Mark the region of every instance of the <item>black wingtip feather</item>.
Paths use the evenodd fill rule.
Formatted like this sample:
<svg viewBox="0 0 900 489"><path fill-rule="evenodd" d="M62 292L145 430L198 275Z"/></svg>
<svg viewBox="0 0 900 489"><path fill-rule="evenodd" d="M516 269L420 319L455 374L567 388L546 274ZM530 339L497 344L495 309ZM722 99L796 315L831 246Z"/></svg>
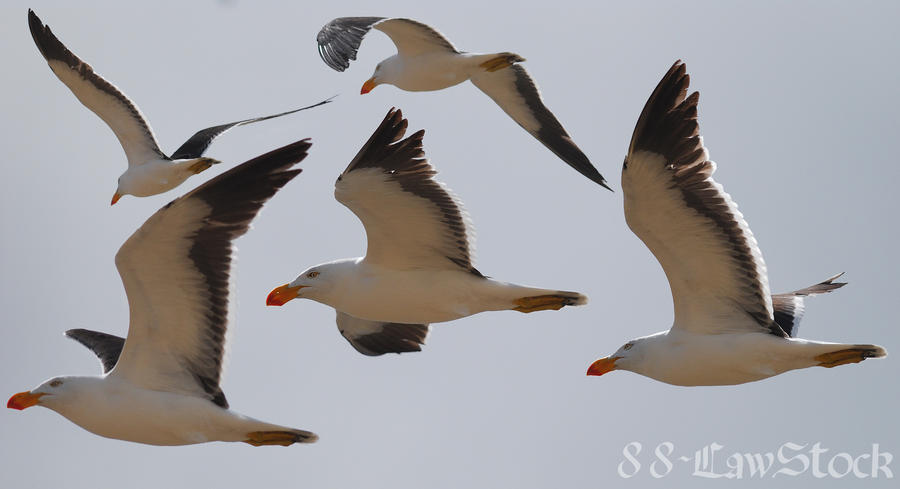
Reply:
<svg viewBox="0 0 900 489"><path fill-rule="evenodd" d="M423 142L425 132L422 128L401 141L408 127L408 121L404 118L401 109L391 108L380 125L370 137L350 163L343 173L343 175L357 168L371 168L376 167L391 171L407 170L423 164L427 165L424 155Z"/></svg>
<svg viewBox="0 0 900 489"><path fill-rule="evenodd" d="M686 71L686 65L678 59L670 68L649 97L637 122L629 150L629 155L642 149L664 155L669 162L678 161L683 156L702 147L699 138L699 125L697 121L697 106L699 102L699 91L687 96L690 78Z"/></svg>

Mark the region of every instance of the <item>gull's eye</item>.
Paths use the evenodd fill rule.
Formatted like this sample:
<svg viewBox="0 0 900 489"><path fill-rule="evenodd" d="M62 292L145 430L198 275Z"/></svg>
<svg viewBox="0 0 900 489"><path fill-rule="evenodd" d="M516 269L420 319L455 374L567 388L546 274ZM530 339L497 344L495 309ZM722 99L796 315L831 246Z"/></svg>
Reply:
<svg viewBox="0 0 900 489"><path fill-rule="evenodd" d="M307 277L311 279L316 278L319 274L319 272L317 271L312 271L307 274Z"/></svg>
<svg viewBox="0 0 900 489"><path fill-rule="evenodd" d="M627 351L633 347L633 343L628 343L623 346L623 349Z"/></svg>
<svg viewBox="0 0 900 489"><path fill-rule="evenodd" d="M54 387L54 388L59 386L62 385L63 381L58 379L53 379L49 384L50 387Z"/></svg>

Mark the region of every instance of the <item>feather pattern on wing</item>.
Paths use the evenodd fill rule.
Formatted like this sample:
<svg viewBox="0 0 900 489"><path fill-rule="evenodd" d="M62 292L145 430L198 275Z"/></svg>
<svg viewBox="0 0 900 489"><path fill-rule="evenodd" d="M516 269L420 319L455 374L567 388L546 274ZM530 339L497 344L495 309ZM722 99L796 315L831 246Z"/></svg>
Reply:
<svg viewBox="0 0 900 489"><path fill-rule="evenodd" d="M219 385L228 317L228 289L233 246L232 241L246 232L252 220L266 201L301 171L289 169L304 158L311 143L303 140L265 154L225 172L182 197L171 202L148 219L122 246L116 256L116 263L128 297L130 316L129 332L119 362L109 375L119 375L144 388L177 392L206 398L223 407L228 405Z"/></svg>
<svg viewBox="0 0 900 489"><path fill-rule="evenodd" d="M108 372L114 368L121 353L126 338L124 338L109 334L85 329L70 329L65 332L66 336L77 341L89 349L96 354L102 365L104 374Z"/></svg>
<svg viewBox="0 0 900 489"><path fill-rule="evenodd" d="M383 17L343 17L334 19L320 29L317 35L318 52L325 63L336 71L343 71L347 69L351 60L356 60L358 50L363 38L376 23L384 19Z"/></svg>
<svg viewBox="0 0 900 489"><path fill-rule="evenodd" d="M833 282L844 274L843 272L829 278L824 281L806 288L786 293L772 295L774 314L774 319L785 332L787 334L792 337L797 337L799 323L803 316L805 311L804 297L831 292L847 284L844 282Z"/></svg>
<svg viewBox="0 0 900 489"><path fill-rule="evenodd" d="M429 329L428 324L406 324L360 319L337 310L336 320L339 331L356 350L368 356L376 356L388 353L400 353L420 351L425 342Z"/></svg>
<svg viewBox="0 0 900 489"><path fill-rule="evenodd" d="M398 50L398 54L405 57L411 57L434 51L458 53L453 44L435 29L423 23L414 20L403 18L391 18L375 24L374 28L386 33L392 39Z"/></svg>
<svg viewBox="0 0 900 489"><path fill-rule="evenodd" d="M763 330L782 337L788 336L774 320L765 264L755 238L733 200L712 177L715 167L702 143L697 120L698 92L686 96L690 80L681 61L674 64L650 97L637 123L622 173L626 220L630 228L647 246L663 267L671 287L675 308L674 328L706 333L727 332L724 325L742 330ZM748 318L744 323L717 321L736 314Z"/></svg>
<svg viewBox="0 0 900 489"><path fill-rule="evenodd" d="M484 71L471 77L472 83L488 96L519 125L569 165L583 175L604 187L609 188L604 178L575 143L555 116L544 104L539 89L524 67L514 64L506 68L492 72Z"/></svg>
<svg viewBox="0 0 900 489"><path fill-rule="evenodd" d="M100 117L115 134L124 150L130 166L137 165L149 160L158 159L168 159L160 149L152 130L136 105L123 93L97 73L86 63L65 47L52 32L49 26L44 25L34 12L29 9L29 27L35 43L57 77L67 86L83 105Z"/></svg>
<svg viewBox="0 0 900 489"><path fill-rule="evenodd" d="M339 177L335 185L335 198L354 212L364 225L368 240L366 262L398 269L445 269L458 267L477 275L481 275L472 265L474 237L470 220L461 203L443 184L433 179L437 172L425 159L422 145L423 129L401 141L408 125L400 110L391 109L382 123Z"/></svg>

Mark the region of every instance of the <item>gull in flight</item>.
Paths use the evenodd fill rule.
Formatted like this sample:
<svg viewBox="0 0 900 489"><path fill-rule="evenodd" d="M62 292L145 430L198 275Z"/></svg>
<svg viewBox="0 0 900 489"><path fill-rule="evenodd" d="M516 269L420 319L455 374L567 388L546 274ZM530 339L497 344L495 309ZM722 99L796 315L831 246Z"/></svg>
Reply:
<svg viewBox="0 0 900 489"><path fill-rule="evenodd" d="M375 28L387 34L397 47L398 53L377 64L373 75L362 85L361 94L367 93L379 84L390 84L407 91L429 91L440 90L469 80L499 105L513 120L574 169L597 184L609 189L605 180L575 143L551 111L544 105L539 89L528 73L519 63L526 60L520 56L509 52L482 54L461 52L434 28L411 19L374 17L343 17L332 20L321 29L317 36L319 52L326 64L337 71L344 71L356 55L363 38L370 29Z"/></svg>
<svg viewBox="0 0 900 489"><path fill-rule="evenodd" d="M307 298L336 308L338 331L360 352L367 355L419 351L426 338L430 323L448 321L490 310L513 310L528 312L585 304L588 298L575 292L531 288L497 281L483 276L472 264L473 232L472 225L458 198L443 184L433 179L437 172L423 155L423 129L402 140L408 124L399 110L391 109L382 123L335 182L335 198L350 209L363 222L369 246L364 257L339 260L314 266L301 273L293 282L274 289L267 298L267 305L280 306L295 298Z"/></svg>
<svg viewBox="0 0 900 489"><path fill-rule="evenodd" d="M804 297L829 292L846 284L834 282L839 274L811 287L784 294L770 294L766 267L754 236L734 201L712 177L716 167L704 146L697 121L698 91L688 95L689 79L684 63L678 61L671 67L648 100L638 120L621 173L626 223L658 259L668 279L674 303L674 323L670 330L630 340L611 356L595 361L586 373L599 376L613 370L627 370L670 384L687 386L739 384L763 379L791 370L815 366L832 367L885 356L887 351L878 345L827 343L796 338L797 325L804 311Z"/></svg>
<svg viewBox="0 0 900 489"><path fill-rule="evenodd" d="M311 143L305 139L266 154L223 173L157 211L121 246L115 260L129 301L130 319L127 338L81 329L67 331L67 335L88 347L100 357L104 376L62 376L48 380L31 390L13 395L6 406L20 410L37 405L54 410L82 428L104 437L154 445L182 445L216 441L241 441L257 446L315 442L317 436L310 432L267 423L231 411L220 383L228 316L229 280L233 240L244 234L263 204L301 171L291 167L304 158Z"/></svg>

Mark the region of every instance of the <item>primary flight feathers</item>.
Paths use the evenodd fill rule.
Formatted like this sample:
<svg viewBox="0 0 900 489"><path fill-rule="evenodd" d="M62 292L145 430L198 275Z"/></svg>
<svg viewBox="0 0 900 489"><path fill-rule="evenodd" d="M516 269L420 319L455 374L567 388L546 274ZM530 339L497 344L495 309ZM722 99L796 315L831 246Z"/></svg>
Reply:
<svg viewBox="0 0 900 489"><path fill-rule="evenodd" d="M512 119L573 168L589 179L609 189L605 180L575 143L554 115L544 104L537 86L524 68L516 63L526 61L522 57L510 52L486 54L460 52L443 36L430 26L410 19L374 17L344 17L332 20L321 29L317 36L318 49L323 61L335 70L344 71L356 55L363 38L370 29L375 28L387 34L397 47L398 53L384 60L378 64L372 77L364 83L360 93L367 93L380 84L391 84L408 91L430 91L443 89L469 80L499 105Z"/></svg>
<svg viewBox="0 0 900 489"><path fill-rule="evenodd" d="M61 43L48 26L44 24L33 11L29 10L28 21L33 40L56 76L69 88L82 104L102 119L116 135L127 157L129 167L119 178L118 186L112 201L113 205L124 195L128 194L141 197L158 194L175 188L190 176L206 169L219 161L209 158L202 158L203 154L216 137L234 127L279 117L328 103L330 99L308 106L272 115L240 120L203 129L194 134L170 156L166 156L160 148L150 126L136 105L126 95L96 72Z"/></svg>
<svg viewBox="0 0 900 489"><path fill-rule="evenodd" d="M20 410L38 404L56 411L91 432L105 437L156 445L179 445L216 441L242 441L255 445L285 445L314 442L318 437L313 433L263 422L230 411L220 381L228 320L229 281L234 240L245 233L263 204L301 171L292 167L304 158L311 143L302 140L257 157L216 177L156 212L121 246L115 261L127 294L130 316L127 338L82 329L70 330L65 334L88 347L100 358L106 375L99 377L60 376L10 398L8 407Z"/></svg>

